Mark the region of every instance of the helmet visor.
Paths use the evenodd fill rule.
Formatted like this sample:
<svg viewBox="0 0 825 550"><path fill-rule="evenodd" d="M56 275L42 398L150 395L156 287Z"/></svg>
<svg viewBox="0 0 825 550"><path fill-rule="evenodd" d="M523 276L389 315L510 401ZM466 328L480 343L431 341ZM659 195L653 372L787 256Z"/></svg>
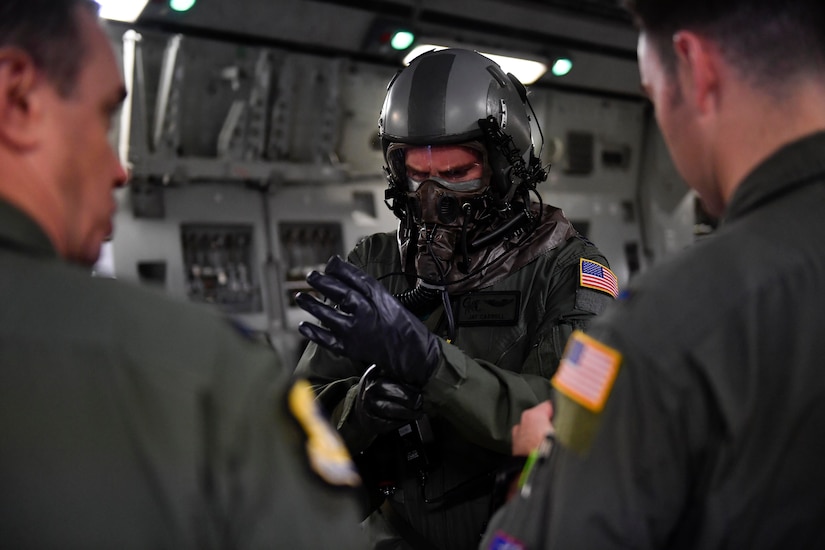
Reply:
<svg viewBox="0 0 825 550"><path fill-rule="evenodd" d="M445 188L455 192L475 192L486 188L489 182L489 171L484 147L478 141L454 145L420 146L401 144L391 144L387 151L388 166L394 177L399 181L406 182L409 191L414 192L426 181L432 181Z"/></svg>

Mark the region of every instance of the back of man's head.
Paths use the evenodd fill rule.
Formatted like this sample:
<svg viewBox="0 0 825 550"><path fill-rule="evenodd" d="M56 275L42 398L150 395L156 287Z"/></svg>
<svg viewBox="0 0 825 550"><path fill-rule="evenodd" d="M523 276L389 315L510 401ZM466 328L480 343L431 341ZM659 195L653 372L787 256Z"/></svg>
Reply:
<svg viewBox="0 0 825 550"><path fill-rule="evenodd" d="M625 6L633 13L640 28L650 36L658 46L663 60L672 67L673 59L672 40L674 33L680 30L690 30L708 37L717 43L728 62L738 70L743 77L758 86L769 88L779 86L796 76L825 74L825 1L819 0L624 0Z"/></svg>
<svg viewBox="0 0 825 550"><path fill-rule="evenodd" d="M32 58L35 64L55 86L61 94L68 95L72 91L76 78L87 52L83 37L79 30L77 9L85 9L97 14L98 4L92 0L1 0L0 5L0 48L11 47L21 49Z"/></svg>

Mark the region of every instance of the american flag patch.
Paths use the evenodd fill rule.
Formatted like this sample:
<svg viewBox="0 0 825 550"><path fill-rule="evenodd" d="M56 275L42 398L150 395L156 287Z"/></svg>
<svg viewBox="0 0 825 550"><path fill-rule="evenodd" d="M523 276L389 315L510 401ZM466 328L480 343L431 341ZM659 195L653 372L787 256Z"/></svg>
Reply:
<svg viewBox="0 0 825 550"><path fill-rule="evenodd" d="M618 372L621 361L621 353L579 331L575 331L569 339L558 370L551 381L554 387L571 399L597 414L602 410L609 395Z"/></svg>
<svg viewBox="0 0 825 550"><path fill-rule="evenodd" d="M594 261L583 258L580 258L580 286L597 290L607 293L617 298L619 293L618 282L612 271L608 268Z"/></svg>

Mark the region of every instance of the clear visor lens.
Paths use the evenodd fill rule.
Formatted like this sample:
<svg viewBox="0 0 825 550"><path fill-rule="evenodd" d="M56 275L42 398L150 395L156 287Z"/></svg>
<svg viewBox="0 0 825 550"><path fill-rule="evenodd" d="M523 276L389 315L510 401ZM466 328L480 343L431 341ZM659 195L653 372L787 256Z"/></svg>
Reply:
<svg viewBox="0 0 825 550"><path fill-rule="evenodd" d="M395 177L408 183L408 189L414 192L426 181L432 181L445 188L457 192L473 192L483 189L488 183L484 149L479 143L473 142L468 144L436 146L412 146L400 144L394 144L389 147L387 156L390 169Z"/></svg>

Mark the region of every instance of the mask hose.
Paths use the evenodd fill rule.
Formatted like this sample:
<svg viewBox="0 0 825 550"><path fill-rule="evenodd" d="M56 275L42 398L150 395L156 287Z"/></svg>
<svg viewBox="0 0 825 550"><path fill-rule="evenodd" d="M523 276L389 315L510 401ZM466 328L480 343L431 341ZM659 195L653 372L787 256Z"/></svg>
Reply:
<svg viewBox="0 0 825 550"><path fill-rule="evenodd" d="M419 316L426 314L433 310L438 303L442 301L441 292L442 294L442 288L430 285L420 281L414 288L395 295L396 298L411 312Z"/></svg>
<svg viewBox="0 0 825 550"><path fill-rule="evenodd" d="M469 203L465 203L464 208L464 221L462 225L460 236L460 244L463 258L458 265L459 270L466 274L469 269L469 260L468 262L469 253L467 237L469 222L472 212L472 207Z"/></svg>
<svg viewBox="0 0 825 550"><path fill-rule="evenodd" d="M394 295L408 310L420 317L428 314L436 308L439 302L443 305L448 326L448 341L454 340L455 334L455 322L448 292L446 286L438 285L433 285L419 279L417 284L413 289ZM443 283L445 276L437 259L434 264L440 273L440 277ZM435 255L428 243L429 254Z"/></svg>

